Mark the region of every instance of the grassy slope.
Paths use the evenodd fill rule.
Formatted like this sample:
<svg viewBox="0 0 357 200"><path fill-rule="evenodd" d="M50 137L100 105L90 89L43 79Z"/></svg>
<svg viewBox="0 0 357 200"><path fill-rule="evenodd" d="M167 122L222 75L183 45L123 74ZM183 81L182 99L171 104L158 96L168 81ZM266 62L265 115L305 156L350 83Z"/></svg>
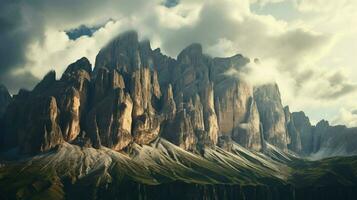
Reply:
<svg viewBox="0 0 357 200"><path fill-rule="evenodd" d="M119 186L123 183L140 183L152 186L165 183L183 183L196 185L249 185L253 186L262 185L271 186L293 184L300 188L312 186L357 186L357 157L333 158L316 161L301 160L271 149L269 153L275 158L272 158L257 152L251 152L236 145L232 152L227 152L221 149L207 149L202 157L185 151L165 141L161 141L149 146L133 146L129 154L115 152L108 149L95 150L91 149L83 149L67 144L58 151L31 158L22 162L13 162L0 167L0 199L44 199L61 199L68 198L68 193L80 193L95 197L96 189L110 185ZM279 161L277 154L282 155L284 160Z"/></svg>
<svg viewBox="0 0 357 200"><path fill-rule="evenodd" d="M64 199L65 194L63 190L63 185L59 177L55 173L48 170L44 171L41 170L40 167L32 166L29 168L24 169L22 164L18 165L12 165L5 167L0 167L0 199L16 198L17 199Z"/></svg>
<svg viewBox="0 0 357 200"><path fill-rule="evenodd" d="M337 157L324 159L316 161L301 160L297 160L292 163L291 166L294 170L292 172L290 180L295 185L299 187L307 187L312 186L316 187L331 186L357 186L357 155L352 157Z"/></svg>

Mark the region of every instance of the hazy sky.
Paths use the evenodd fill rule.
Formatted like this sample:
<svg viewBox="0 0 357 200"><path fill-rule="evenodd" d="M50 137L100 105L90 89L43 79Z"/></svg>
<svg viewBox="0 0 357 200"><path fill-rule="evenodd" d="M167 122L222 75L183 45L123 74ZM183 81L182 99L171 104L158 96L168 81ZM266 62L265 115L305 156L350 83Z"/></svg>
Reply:
<svg viewBox="0 0 357 200"><path fill-rule="evenodd" d="M88 57L92 62L100 48L121 32L131 29L137 30L141 38L150 39L154 47L160 47L164 53L174 57L186 46L193 42L201 43L206 53L215 56L229 56L239 53L251 58L259 58L262 64L249 66L251 70L247 76L255 85L274 81L279 84L284 104L289 105L293 111L304 110L314 123L323 118L335 124L345 124L349 126L357 126L357 69L355 60L357 49L357 0L180 0L165 1L161 0L60 0L1 0L0 5L0 83L4 84L15 94L20 87L31 88L45 73L54 68L60 75L68 64L83 56ZM83 30L83 25L88 28Z"/></svg>

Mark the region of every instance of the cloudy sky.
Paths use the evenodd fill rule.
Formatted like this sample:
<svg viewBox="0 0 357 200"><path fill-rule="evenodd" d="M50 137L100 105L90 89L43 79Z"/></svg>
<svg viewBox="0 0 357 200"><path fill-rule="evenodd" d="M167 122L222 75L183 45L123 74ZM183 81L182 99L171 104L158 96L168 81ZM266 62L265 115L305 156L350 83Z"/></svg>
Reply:
<svg viewBox="0 0 357 200"><path fill-rule="evenodd" d="M357 126L357 68L355 59L357 50L357 0L351 0L165 0L52 0L1 0L0 5L0 83L6 85L13 94L20 88L31 88L44 74L53 69L60 75L68 64L83 56L88 57L93 63L98 50L119 33L133 29L137 30L141 38L151 40L153 47L160 47L164 53L174 57L186 46L193 42L198 42L202 44L205 52L213 56L229 56L240 53L250 58L260 58L260 65L251 65L246 77L253 83L258 85L273 81L279 83L284 105L290 105L292 111L304 110L314 123L323 118L328 120L333 124L345 124L349 126Z"/></svg>

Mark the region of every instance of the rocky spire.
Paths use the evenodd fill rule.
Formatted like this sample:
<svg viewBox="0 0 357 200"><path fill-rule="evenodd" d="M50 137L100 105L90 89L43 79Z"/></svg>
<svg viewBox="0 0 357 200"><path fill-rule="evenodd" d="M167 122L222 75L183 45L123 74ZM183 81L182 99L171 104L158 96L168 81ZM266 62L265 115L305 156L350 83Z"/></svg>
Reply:
<svg viewBox="0 0 357 200"><path fill-rule="evenodd" d="M284 109L282 105L281 100L280 93L277 84L269 84L265 85L259 87L255 89L254 94L254 98L257 104L261 122L263 127L263 135L265 140L270 143L284 150L287 150L287 144L290 143L288 135L286 129L286 125Z"/></svg>
<svg viewBox="0 0 357 200"><path fill-rule="evenodd" d="M309 119L305 114L305 113L301 111L302 112L293 112L292 115L292 120L296 129L300 134L301 141L301 145L302 153L306 155L310 153L312 151L313 147L312 148L313 143L312 138L313 140L313 131L312 126Z"/></svg>
<svg viewBox="0 0 357 200"><path fill-rule="evenodd" d="M214 98L213 83L209 84L205 90L204 95L204 120L205 128L207 132L208 136L214 146L215 145L217 144L219 128L216 114L214 106Z"/></svg>
<svg viewBox="0 0 357 200"><path fill-rule="evenodd" d="M172 88L171 84L169 84L167 88L167 90L165 94L164 93L163 104L164 104L163 107L162 112L165 118L166 119L173 120L176 114L176 104L174 100Z"/></svg>

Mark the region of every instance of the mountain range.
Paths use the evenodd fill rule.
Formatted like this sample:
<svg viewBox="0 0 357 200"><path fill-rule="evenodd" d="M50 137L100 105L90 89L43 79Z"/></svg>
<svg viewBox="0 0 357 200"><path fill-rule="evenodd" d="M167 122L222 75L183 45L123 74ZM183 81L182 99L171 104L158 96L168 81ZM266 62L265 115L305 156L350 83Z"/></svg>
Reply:
<svg viewBox="0 0 357 200"><path fill-rule="evenodd" d="M58 80L55 71L51 71L30 91L22 89L12 97L4 86L0 86L0 142L1 146L0 169L0 198L8 199L218 199L336 199L342 196L346 199L354 199L356 194L357 172L357 129L344 126L331 126L325 119L313 126L304 112L291 112L288 106L283 106L278 84L252 85L244 76L247 65L255 62L240 54L225 58L214 58L204 54L200 44L191 44L179 53L176 59L162 54L160 49L152 49L149 41L139 41L136 31L130 31L119 35L98 52L94 66L84 57L69 65ZM230 70L237 71L233 76Z"/></svg>

